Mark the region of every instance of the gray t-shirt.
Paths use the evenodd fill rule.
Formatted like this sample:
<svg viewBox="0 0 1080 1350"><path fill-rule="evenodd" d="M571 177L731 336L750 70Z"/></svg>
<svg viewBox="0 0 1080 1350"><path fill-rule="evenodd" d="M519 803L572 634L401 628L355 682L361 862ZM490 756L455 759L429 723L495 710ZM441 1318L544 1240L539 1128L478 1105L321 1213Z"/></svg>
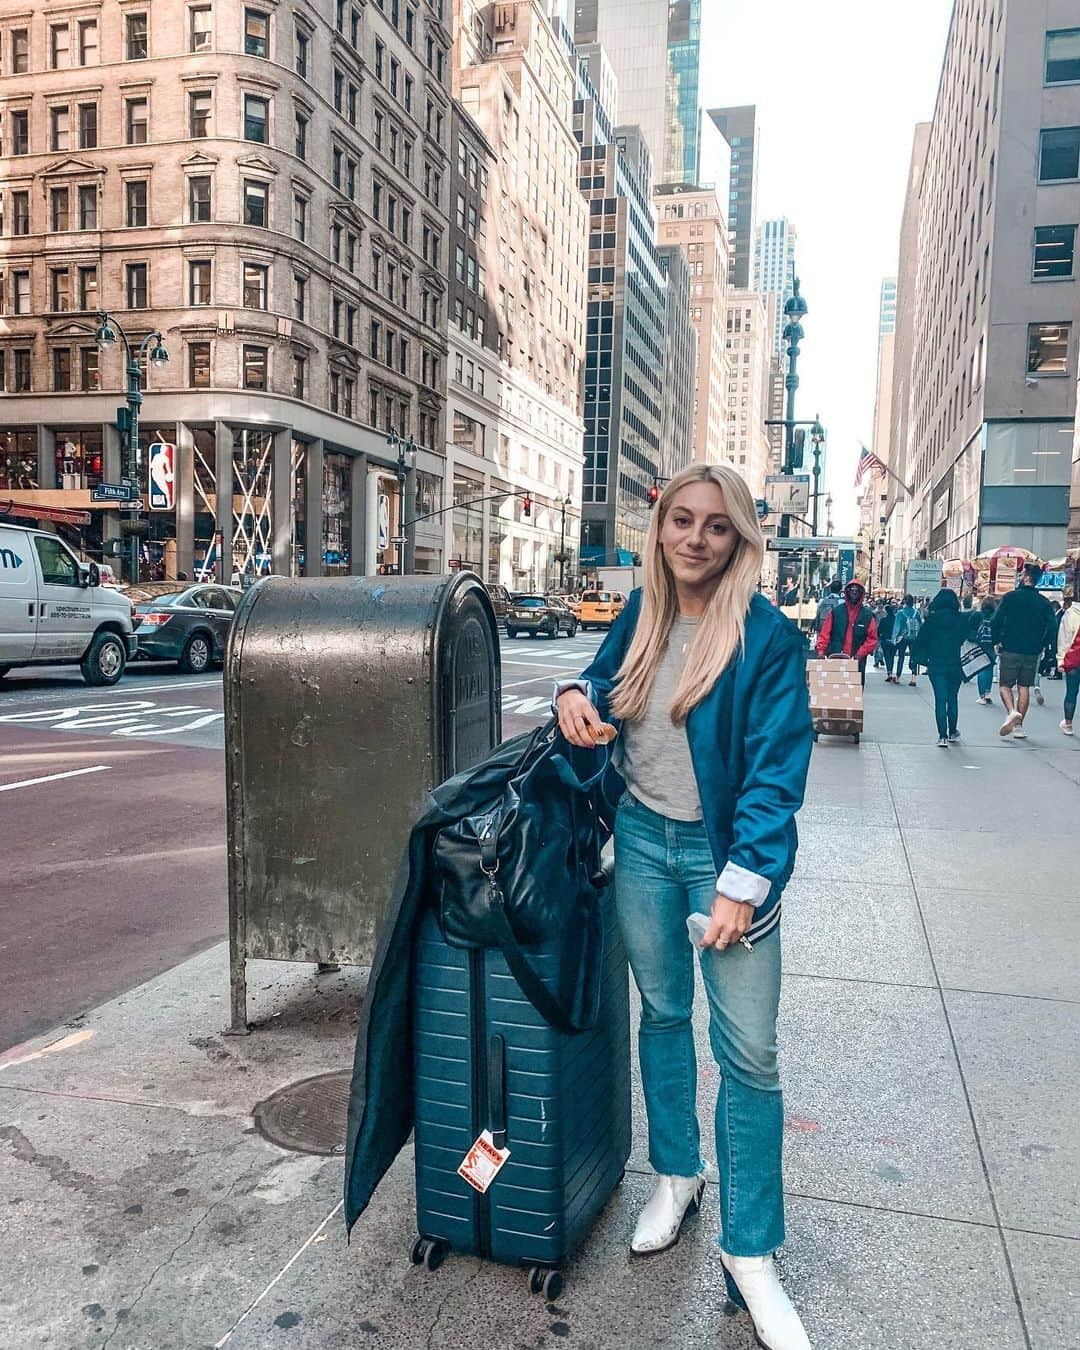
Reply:
<svg viewBox="0 0 1080 1350"><path fill-rule="evenodd" d="M633 795L653 811L673 819L690 821L702 819L702 810L692 763L685 724L679 727L672 723L669 708L683 670L687 650L694 634L698 618L678 616L673 625L666 650L658 669L645 716L636 722L623 722L621 735L616 743L615 764Z"/></svg>

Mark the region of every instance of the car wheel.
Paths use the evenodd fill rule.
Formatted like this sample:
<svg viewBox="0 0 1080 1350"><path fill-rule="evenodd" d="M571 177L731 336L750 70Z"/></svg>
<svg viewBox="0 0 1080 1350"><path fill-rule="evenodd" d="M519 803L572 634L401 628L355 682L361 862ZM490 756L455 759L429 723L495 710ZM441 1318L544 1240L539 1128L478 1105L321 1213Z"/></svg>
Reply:
<svg viewBox="0 0 1080 1350"><path fill-rule="evenodd" d="M0 681L8 674L11 669L11 665L0 665Z"/></svg>
<svg viewBox="0 0 1080 1350"><path fill-rule="evenodd" d="M558 622L557 621L545 632L549 640L556 640L559 632Z"/></svg>
<svg viewBox="0 0 1080 1350"><path fill-rule="evenodd" d="M202 674L211 666L213 652L212 641L208 633L196 631L188 637L178 662L178 669L185 673Z"/></svg>
<svg viewBox="0 0 1080 1350"><path fill-rule="evenodd" d="M578 629L578 625L576 621L572 623L572 624L569 630L569 637L572 639L576 637Z"/></svg>
<svg viewBox="0 0 1080 1350"><path fill-rule="evenodd" d="M80 663L80 667L85 683L92 686L110 686L116 684L123 675L127 660L125 644L122 639L112 632L102 632L95 636Z"/></svg>

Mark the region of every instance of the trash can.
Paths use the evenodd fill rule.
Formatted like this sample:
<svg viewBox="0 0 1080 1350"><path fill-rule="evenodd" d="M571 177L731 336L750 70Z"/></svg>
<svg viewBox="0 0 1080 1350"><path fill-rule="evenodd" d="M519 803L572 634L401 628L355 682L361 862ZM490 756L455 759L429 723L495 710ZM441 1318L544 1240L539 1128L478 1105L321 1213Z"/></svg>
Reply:
<svg viewBox="0 0 1080 1350"><path fill-rule="evenodd" d="M501 740L501 678L497 626L491 602L478 576L465 572L448 577L264 578L245 594L238 608L226 653L225 688L231 1003L231 1031L247 1031L246 960L262 959L369 965L380 920L413 823L431 790L446 778L483 758Z"/></svg>

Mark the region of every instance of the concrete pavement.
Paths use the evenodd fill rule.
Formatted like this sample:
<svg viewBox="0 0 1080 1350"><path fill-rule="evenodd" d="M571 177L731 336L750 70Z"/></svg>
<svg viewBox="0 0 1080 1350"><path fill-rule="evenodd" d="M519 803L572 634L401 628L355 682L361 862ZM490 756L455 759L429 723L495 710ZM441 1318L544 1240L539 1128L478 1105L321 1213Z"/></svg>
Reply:
<svg viewBox="0 0 1080 1350"><path fill-rule="evenodd" d="M1080 1347L1080 1140L1077 1136L1080 917L1074 820L1080 800L1080 745L1059 735L1061 684L1047 683L1048 707L1031 711L1027 743L1000 741L997 715L963 690L960 747L936 749L928 688L887 687L871 672L864 744L822 741L815 753L798 867L785 903L782 1025L789 1230L782 1269L817 1350L926 1347L983 1350ZM221 1347L541 1347L751 1347L747 1321L726 1307L715 1259L716 1188L697 1223L669 1255L630 1266L625 1245L649 1185L638 1086L634 1152L626 1178L569 1274L557 1305L528 1296L521 1273L454 1256L434 1275L409 1265L414 1230L410 1155L403 1154L346 1247L340 1218L341 1160L284 1152L255 1134L250 1112L274 1087L349 1063L363 972L317 977L311 968L255 963L250 974L255 1034L227 1039L226 953L220 945L0 1059L0 1345L155 1350ZM702 1120L715 1090L700 1011Z"/></svg>

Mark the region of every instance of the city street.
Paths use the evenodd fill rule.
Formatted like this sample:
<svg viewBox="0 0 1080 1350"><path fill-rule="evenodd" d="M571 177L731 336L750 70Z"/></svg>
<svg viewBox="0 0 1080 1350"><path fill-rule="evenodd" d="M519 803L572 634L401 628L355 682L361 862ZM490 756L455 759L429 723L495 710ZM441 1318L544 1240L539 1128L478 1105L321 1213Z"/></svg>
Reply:
<svg viewBox="0 0 1080 1350"><path fill-rule="evenodd" d="M224 937L227 917L224 798L224 718L221 672L202 677L182 676L170 665L135 663L112 689L88 689L75 667L11 672L0 688L0 855L6 859L0 912L0 1050L83 1012ZM504 735L513 736L548 717L552 677L575 674L588 663L603 635L593 632L575 638L503 640Z"/></svg>
<svg viewBox="0 0 1080 1350"><path fill-rule="evenodd" d="M346 1247L340 1219L341 1160L284 1151L252 1130L254 1106L282 1084L349 1066L364 972L317 976L311 966L252 962L250 1038L228 1038L219 686L147 669L103 695L60 677L10 680L0 714L0 789L43 777L0 798L9 884L0 892L4 938L0 1091L0 1311L9 1344L142 1350L369 1345L456 1350L482 1332L492 1350L574 1340L579 1346L750 1350L747 1322L726 1308L715 1262L716 1190L676 1250L649 1263L628 1263L625 1244L649 1184L639 1087L635 1081L635 1145L625 1180L577 1257L557 1305L528 1297L521 1272L456 1256L434 1275L408 1263L414 1225L411 1151L406 1148ZM960 746L935 748L928 686L888 688L870 671L864 743L822 740L814 755L796 873L785 897L782 1042L789 1236L782 1267L817 1349L1055 1350L1079 1344L1080 1157L1075 1127L1079 939L1072 818L1080 785L1080 745L1059 734L1061 683L1045 681L1046 707L1032 707L1024 744L997 737L1000 714L962 691ZM579 669L600 637L503 643L506 735L545 717L552 673ZM707 1120L716 1083L699 1004L700 1115Z"/></svg>

